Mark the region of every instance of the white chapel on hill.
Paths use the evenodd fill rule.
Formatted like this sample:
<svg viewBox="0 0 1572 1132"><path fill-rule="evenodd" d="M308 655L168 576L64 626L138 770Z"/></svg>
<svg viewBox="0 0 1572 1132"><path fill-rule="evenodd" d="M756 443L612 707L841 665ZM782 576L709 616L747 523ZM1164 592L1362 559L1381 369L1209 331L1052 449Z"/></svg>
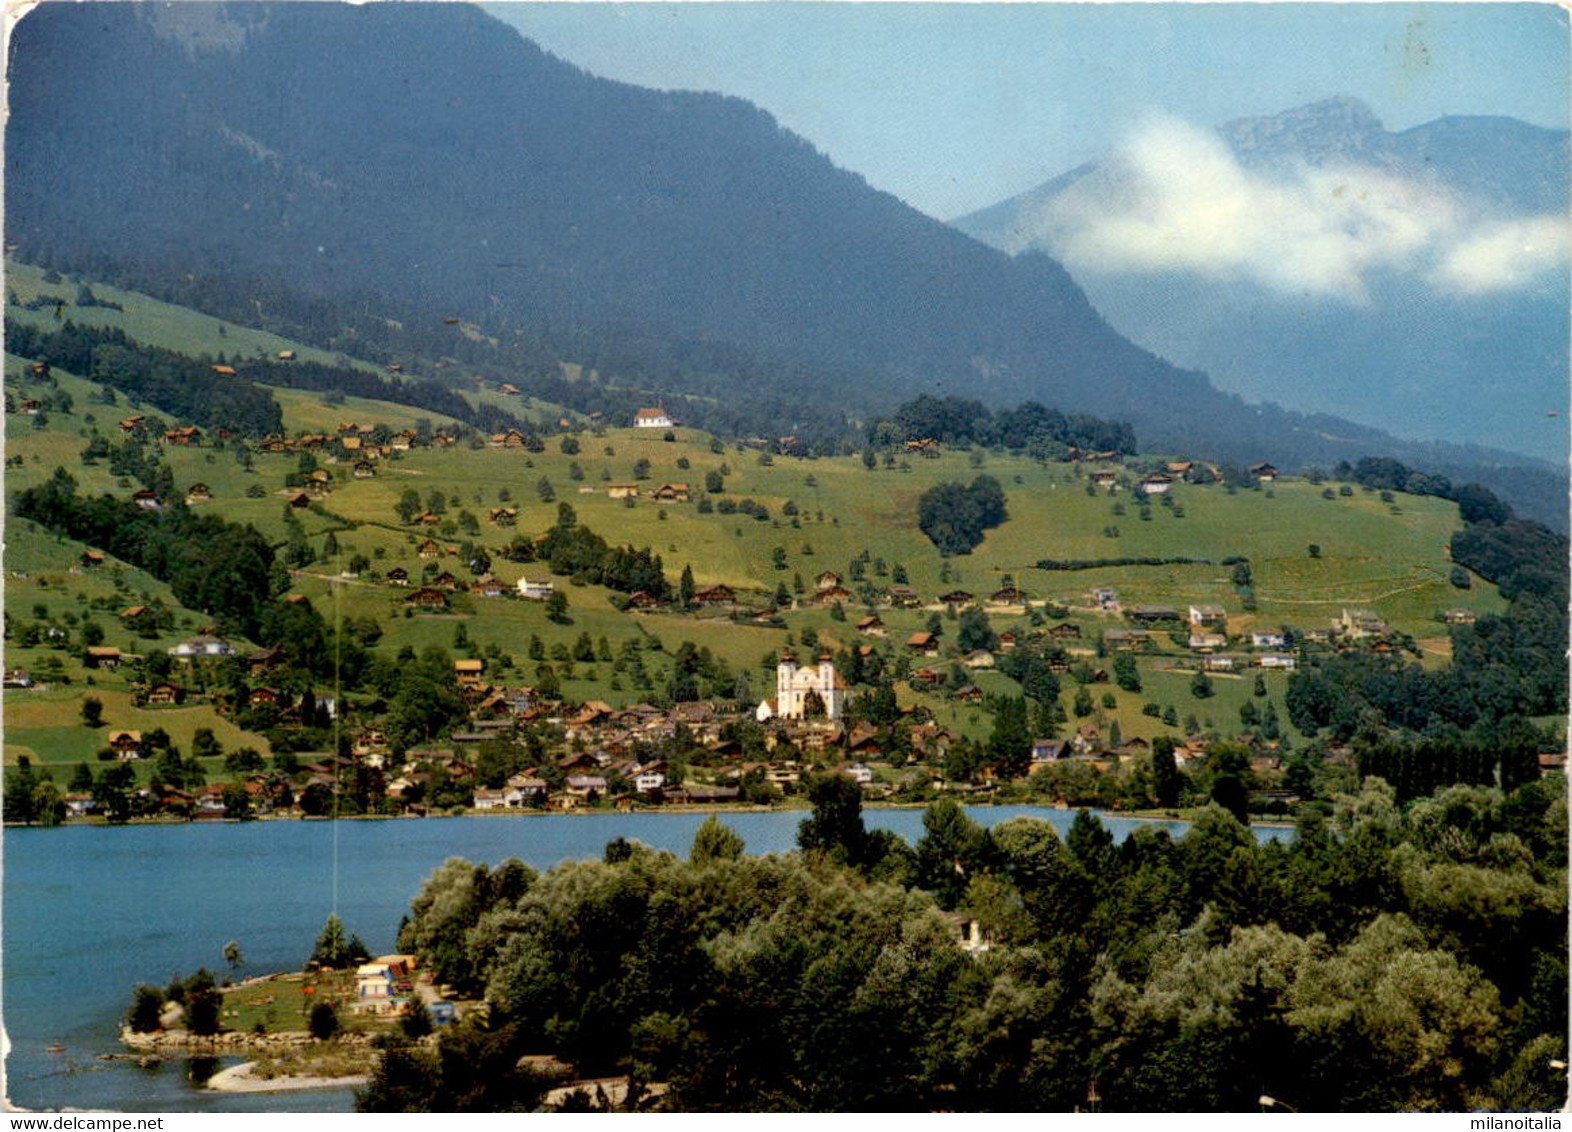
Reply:
<svg viewBox="0 0 1572 1132"><path fill-rule="evenodd" d="M823 704L825 718L834 720L840 717L845 701L847 686L844 679L836 671L828 654L820 654L817 666L799 667L790 652L784 652L778 664L776 696L761 702L755 715L760 722L773 718L802 719L806 717L807 696L815 692Z"/></svg>

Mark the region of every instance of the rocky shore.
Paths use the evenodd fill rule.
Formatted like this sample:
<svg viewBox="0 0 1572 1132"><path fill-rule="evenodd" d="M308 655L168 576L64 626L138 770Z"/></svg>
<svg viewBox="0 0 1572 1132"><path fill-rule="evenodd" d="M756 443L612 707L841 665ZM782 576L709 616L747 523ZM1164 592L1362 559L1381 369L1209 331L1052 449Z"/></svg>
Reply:
<svg viewBox="0 0 1572 1132"><path fill-rule="evenodd" d="M140 1052L170 1056L215 1055L230 1053L246 1053L265 1054L311 1046L317 1040L307 1031L282 1031L266 1033L227 1031L212 1036L197 1036L183 1030L173 1030L139 1033L122 1027L120 1034L121 1043ZM338 1035L335 1040L341 1046L371 1048L372 1040L369 1034L351 1032Z"/></svg>

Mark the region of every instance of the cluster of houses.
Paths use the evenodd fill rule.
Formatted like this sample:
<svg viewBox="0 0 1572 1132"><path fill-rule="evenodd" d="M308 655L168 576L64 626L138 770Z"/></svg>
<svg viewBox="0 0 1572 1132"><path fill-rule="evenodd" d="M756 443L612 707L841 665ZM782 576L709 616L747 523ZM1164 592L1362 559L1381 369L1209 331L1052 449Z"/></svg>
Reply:
<svg viewBox="0 0 1572 1132"><path fill-rule="evenodd" d="M457 437L445 430L437 430L425 439L414 429L390 430L386 426L342 421L331 433L309 433L291 437L275 434L263 438L259 445L261 451L272 454L306 453L321 454L334 458L365 463L373 469L377 461L391 458L396 454L427 445L436 448L446 448L457 442Z"/></svg>
<svg viewBox="0 0 1572 1132"><path fill-rule="evenodd" d="M690 497L690 486L685 483L663 483L646 491L639 483L609 483L606 490L608 497L614 499L630 499L647 498L655 502L664 503L689 502Z"/></svg>
<svg viewBox="0 0 1572 1132"><path fill-rule="evenodd" d="M357 968L355 996L348 1006L351 1014L378 1017L398 1017L407 1014L417 1000L423 1003L433 1024L441 1026L450 1024L456 1020L456 1010L454 1002L439 995L428 977L420 971L417 955L393 954L372 959Z"/></svg>
<svg viewBox="0 0 1572 1132"><path fill-rule="evenodd" d="M684 803L721 804L743 801L743 779L767 784L785 793L795 792L805 772L802 758L832 765L872 791L894 788L876 786L869 762L880 758L879 729L863 722L848 728L840 721L848 689L827 656L803 668L784 655L777 668L776 694L764 700L750 715L764 724L765 754L780 751L780 757L746 760L730 726L748 720L749 711L703 702L679 703L666 710L642 703L619 709L595 700L575 706L540 700L531 688L498 688L484 683L482 661L455 661L454 680L471 705L470 731L451 735L452 750L410 751L397 767L379 732L362 732L353 748L356 756L392 775L387 784L388 797L399 799L430 777L422 767L439 767L448 778L461 780L474 774L473 759L464 753L468 745L507 736L517 727L545 721L561 727L567 752L548 765L525 768L498 787L475 787L471 801L478 810L536 809L571 810L609 801L620 806ZM669 765L662 759L638 755L680 734L708 752L706 782L673 782ZM956 737L915 709L907 721L912 746L920 753L939 760ZM819 697L822 708L810 707L810 695Z"/></svg>
<svg viewBox="0 0 1572 1132"><path fill-rule="evenodd" d="M1183 611L1177 606L1158 604L1122 604L1115 589L1098 586L1091 591L1091 607L1098 612L1120 615L1134 627L1108 630L1102 634L1105 646L1113 651L1145 652L1154 646L1153 630L1185 634L1185 644L1191 653L1203 658L1208 669L1225 670L1248 665L1267 669L1294 670L1298 662L1291 649L1298 643L1341 649L1365 645L1378 655L1391 655L1397 648L1398 633L1375 611L1345 607L1327 624L1288 631L1259 629L1236 635L1229 634L1227 613L1220 605L1196 602ZM1447 624L1470 624L1476 619L1473 610L1451 609L1440 615ZM1223 654L1223 650L1246 645L1253 652L1248 658ZM1079 628L1067 622L1050 633L1080 636Z"/></svg>
<svg viewBox="0 0 1572 1132"><path fill-rule="evenodd" d="M745 801L750 783L795 793L810 768L834 768L860 784L870 797L890 796L904 785L926 784L961 793L992 789L1005 779L1001 768L985 765L966 783L947 783L937 768L958 738L919 706L902 709L899 765L911 754L922 765L875 774L875 765L887 765L882 730L862 720L848 726L843 718L849 689L827 655L806 666L787 653L777 662L775 691L754 708L689 701L665 709L642 703L618 709L600 701L572 704L542 699L532 688L488 684L484 660L464 658L453 662L453 681L470 709L466 729L452 733L442 746L395 753L381 729L367 726L355 732L345 756L324 755L302 762L292 783L262 772L245 776L240 783L254 812L298 812L301 796L313 787L339 794L361 767L377 771L378 788L393 806L417 814L427 812L426 788L436 779L466 789L475 810L571 810L605 804L621 807L690 803L718 805ZM510 740L522 727L545 722L560 730L561 741L552 760L520 770L495 788L476 782L481 743ZM1147 742L1137 737L1110 748L1097 725L1086 722L1067 738L1037 740L1030 751L1033 767L1081 758L1104 770L1151 755ZM201 820L226 816L225 783L185 791L165 786L153 808ZM698 750L704 781L678 781L665 759L648 754L680 736ZM205 633L172 647L170 656L187 663L235 656L233 645ZM141 732L117 729L105 740L116 758L128 760L146 756ZM1207 740L1192 736L1179 744L1174 757L1181 768L1206 757ZM252 688L247 705L289 709L292 698L267 687ZM145 703L177 703L183 692L168 680L145 690ZM762 724L762 750L744 753L737 724ZM275 648L245 657L254 676L281 659ZM1263 773L1277 770L1276 755L1266 746L1258 748L1254 768ZM93 804L88 796L67 795L71 815L88 816ZM1217 624L1214 607L1196 606L1194 616L1207 628ZM1544 766L1545 774L1562 770L1565 756L1551 755ZM1371 630L1353 609L1344 618ZM1047 633L1075 627L1068 622Z"/></svg>

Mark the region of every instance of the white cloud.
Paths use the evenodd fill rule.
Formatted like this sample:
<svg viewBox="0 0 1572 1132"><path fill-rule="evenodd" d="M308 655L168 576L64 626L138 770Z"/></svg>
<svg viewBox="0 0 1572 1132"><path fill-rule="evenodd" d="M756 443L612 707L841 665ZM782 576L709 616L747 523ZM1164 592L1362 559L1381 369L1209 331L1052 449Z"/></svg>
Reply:
<svg viewBox="0 0 1572 1132"><path fill-rule="evenodd" d="M1368 167L1299 167L1269 174L1243 167L1216 134L1175 120L1158 120L1135 132L1111 164L1109 174L1086 177L1048 204L1037 220L1056 254L1074 268L1118 273L1184 270L1215 278L1251 281L1286 294L1309 294L1363 302L1367 278L1376 271L1419 274L1444 289L1473 293L1524 286L1567 262L1566 222L1553 216L1483 221L1444 191Z"/></svg>
<svg viewBox="0 0 1572 1132"><path fill-rule="evenodd" d="M1554 216L1540 216L1488 225L1449 249L1433 274L1436 283L1450 290L1471 294L1524 287L1555 271L1565 272L1570 257L1568 223Z"/></svg>

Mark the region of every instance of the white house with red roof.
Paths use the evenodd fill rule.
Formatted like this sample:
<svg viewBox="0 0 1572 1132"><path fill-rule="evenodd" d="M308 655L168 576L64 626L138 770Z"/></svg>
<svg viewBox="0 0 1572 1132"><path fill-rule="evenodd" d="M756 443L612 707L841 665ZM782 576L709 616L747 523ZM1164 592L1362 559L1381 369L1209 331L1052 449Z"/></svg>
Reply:
<svg viewBox="0 0 1572 1132"><path fill-rule="evenodd" d="M662 403L653 408L641 408L636 411L634 418L634 426L638 428L672 428L676 423L664 408Z"/></svg>

